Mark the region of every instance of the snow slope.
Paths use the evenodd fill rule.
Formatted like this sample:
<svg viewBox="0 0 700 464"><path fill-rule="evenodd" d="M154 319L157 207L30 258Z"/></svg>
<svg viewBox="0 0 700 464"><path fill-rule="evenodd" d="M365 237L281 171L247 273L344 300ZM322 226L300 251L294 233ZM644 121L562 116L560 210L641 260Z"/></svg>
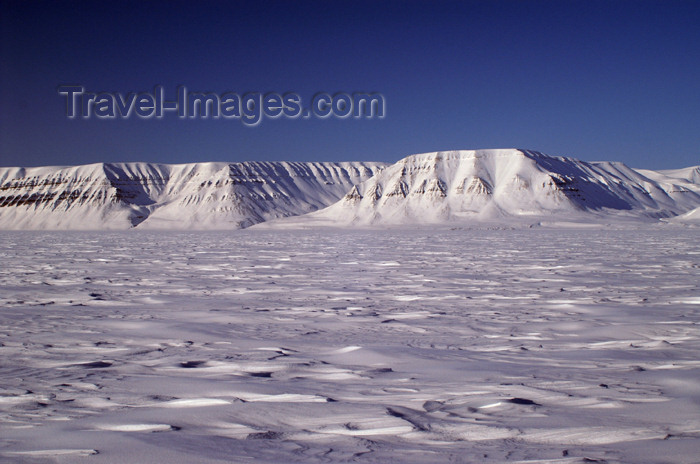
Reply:
<svg viewBox="0 0 700 464"><path fill-rule="evenodd" d="M691 184L696 186L700 185L700 165L691 167L673 170L662 170L658 172L667 177L684 181Z"/></svg>
<svg viewBox="0 0 700 464"><path fill-rule="evenodd" d="M240 228L273 218L303 214L325 207L341 198L354 185L372 176L384 163L320 163L247 162L243 163L200 163L175 165L140 163L98 164L70 167L0 168L0 229L122 229L137 226L141 228L229 228Z"/></svg>
<svg viewBox="0 0 700 464"><path fill-rule="evenodd" d="M669 172L638 171L618 162L585 162L570 158L552 157L535 151L511 149L437 152L410 156L383 170L372 178L355 187L338 203L311 216L315 221L346 222L363 224L410 223L436 223L463 219L476 220L492 220L497 218L556 216L561 218L587 215L645 218L659 218L676 216L700 206L700 186L694 182L697 178L695 168Z"/></svg>
<svg viewBox="0 0 700 464"><path fill-rule="evenodd" d="M675 222L688 223L695 223L700 224L700 206L684 214L671 218L671 221Z"/></svg>

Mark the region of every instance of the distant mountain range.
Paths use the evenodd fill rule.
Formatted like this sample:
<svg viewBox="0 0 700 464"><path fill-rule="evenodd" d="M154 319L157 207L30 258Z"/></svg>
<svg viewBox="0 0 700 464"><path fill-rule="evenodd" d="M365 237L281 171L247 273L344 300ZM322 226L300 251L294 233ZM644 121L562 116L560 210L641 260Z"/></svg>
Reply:
<svg viewBox="0 0 700 464"><path fill-rule="evenodd" d="M142 163L94 164L70 167L0 168L0 229L124 229L132 227L170 229L238 229L272 219L309 213L325 207L341 198L355 185L371 177L386 165L382 163L306 163L284 162L247 162L243 163L200 163L173 165Z"/></svg>
<svg viewBox="0 0 700 464"><path fill-rule="evenodd" d="M504 149L429 153L406 157L354 188L340 201L313 217L361 224L418 222L423 223L490 221L537 218L553 219L582 218L608 218L654 220L682 215L700 206L700 167L671 171L636 170L616 162L585 162L571 158L553 157L529 150Z"/></svg>
<svg viewBox="0 0 700 464"><path fill-rule="evenodd" d="M69 167L0 168L0 229L224 229L237 229L272 220L274 224L359 225L505 222L545 220L605 221L612 220L699 222L700 218L700 166L664 171L636 170L616 162L586 162L570 158L554 157L530 150L499 149L440 152L412 155L393 164L361 162L329 163L273 162L165 164L135 163L97 164ZM297 216L293 221L279 219Z"/></svg>

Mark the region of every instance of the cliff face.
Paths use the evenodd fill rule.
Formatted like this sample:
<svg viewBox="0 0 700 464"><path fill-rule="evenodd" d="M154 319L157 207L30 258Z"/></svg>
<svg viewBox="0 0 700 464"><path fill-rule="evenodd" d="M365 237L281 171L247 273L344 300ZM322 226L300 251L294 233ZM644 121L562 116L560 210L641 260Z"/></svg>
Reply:
<svg viewBox="0 0 700 464"><path fill-rule="evenodd" d="M138 163L100 164L70 167L0 168L0 229L101 229L138 227L175 228L241 228L272 218L302 214L325 207L342 197L352 186L369 178L382 167L383 163L322 163L249 162L245 163L201 163L177 165Z"/></svg>
<svg viewBox="0 0 700 464"><path fill-rule="evenodd" d="M315 215L316 219L326 218L332 221L360 223L392 223L421 222L432 223L462 219L485 220L514 217L593 214L602 215L610 214L652 219L670 217L686 212L700 205L700 186L692 183L693 167L674 174L684 177L671 178L668 174L634 170L621 163L607 162L590 163L568 158L553 157L529 150L503 149L427 153L404 158L353 189L340 202Z"/></svg>
<svg viewBox="0 0 700 464"><path fill-rule="evenodd" d="M121 229L133 227L167 229L237 229L276 219L315 213L303 218L327 225L359 224L434 223L461 221L509 221L515 218L547 217L564 220L582 215L650 220L678 217L700 207L700 167L668 171L636 170L617 162L586 162L570 158L554 157L528 150L501 149L441 152L412 155L393 164L352 162L342 163L255 162L237 163L201 163L174 165L139 163L99 164L70 167L0 168L0 229Z"/></svg>

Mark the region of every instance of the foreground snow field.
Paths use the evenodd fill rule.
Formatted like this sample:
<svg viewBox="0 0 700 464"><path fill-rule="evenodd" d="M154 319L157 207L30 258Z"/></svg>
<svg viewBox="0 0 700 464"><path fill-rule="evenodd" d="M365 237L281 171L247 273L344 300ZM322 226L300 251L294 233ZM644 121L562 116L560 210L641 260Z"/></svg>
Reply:
<svg viewBox="0 0 700 464"><path fill-rule="evenodd" d="M1 232L0 242L0 462L170 463L325 462L434 463L442 462L697 463L700 442L700 230L667 226L621 230L589 229L460 230L434 229L198 232Z"/></svg>

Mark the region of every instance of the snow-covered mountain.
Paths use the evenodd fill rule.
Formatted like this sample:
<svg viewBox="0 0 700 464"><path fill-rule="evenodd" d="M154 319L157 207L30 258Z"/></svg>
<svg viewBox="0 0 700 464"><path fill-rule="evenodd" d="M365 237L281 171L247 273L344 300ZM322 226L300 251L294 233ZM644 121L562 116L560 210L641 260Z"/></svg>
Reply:
<svg viewBox="0 0 700 464"><path fill-rule="evenodd" d="M246 162L242 163L201 163L174 165L141 163L97 164L69 167L0 168L0 229L124 229L130 227L172 229L232 229L245 227L270 219L303 214L323 208L338 200L353 186L369 178L382 167L385 163L361 163Z"/></svg>
<svg viewBox="0 0 700 464"><path fill-rule="evenodd" d="M618 162L585 162L570 158L554 157L528 150L502 149L427 153L407 157L353 188L342 200L326 209L311 215L315 221L347 222L360 224L433 223L466 220L489 220L520 217L576 217L595 215L656 219L677 216L700 206L700 169L696 167L673 171L638 171Z"/></svg>
<svg viewBox="0 0 700 464"><path fill-rule="evenodd" d="M332 225L430 223L550 218L554 220L612 218L655 220L669 218L675 222L696 222L700 205L700 167L662 171L636 170L617 162L585 162L570 158L554 157L528 150L500 149L426 153L407 157L394 164L353 162L343 163L254 162L238 163L201 163L174 165L139 163L100 164L70 167L0 168L0 229L121 229L130 227L168 229L236 229L276 219L303 215L292 223Z"/></svg>

